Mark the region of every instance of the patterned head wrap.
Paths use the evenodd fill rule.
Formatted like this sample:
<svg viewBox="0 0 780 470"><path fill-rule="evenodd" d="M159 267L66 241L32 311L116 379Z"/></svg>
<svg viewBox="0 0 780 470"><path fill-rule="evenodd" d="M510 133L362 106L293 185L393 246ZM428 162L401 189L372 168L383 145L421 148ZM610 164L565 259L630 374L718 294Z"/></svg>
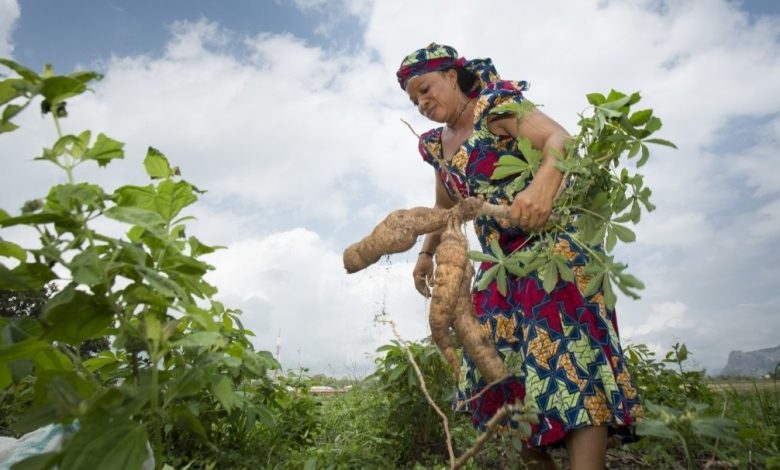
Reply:
<svg viewBox="0 0 780 470"><path fill-rule="evenodd" d="M396 74L399 84L405 91L411 78L431 72L447 69L452 67L459 68L464 68L476 76L479 88L468 93L471 98L489 83L493 83L500 79L498 73L489 58L485 58L469 60L459 56L456 50L449 46L433 43L408 55L402 62Z"/></svg>

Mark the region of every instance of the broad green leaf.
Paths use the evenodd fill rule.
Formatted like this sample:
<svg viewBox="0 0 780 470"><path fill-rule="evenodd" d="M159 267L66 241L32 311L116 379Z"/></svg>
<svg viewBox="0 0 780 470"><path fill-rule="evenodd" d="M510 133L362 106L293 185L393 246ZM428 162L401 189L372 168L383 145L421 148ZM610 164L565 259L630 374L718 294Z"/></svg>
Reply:
<svg viewBox="0 0 780 470"><path fill-rule="evenodd" d="M48 337L54 340L64 341L76 345L85 340L106 335L106 330L111 324L113 320L113 313L108 305L102 300L85 292L75 289L74 283L68 286L51 298L42 311L42 316L51 326L47 333Z"/></svg>
<svg viewBox="0 0 780 470"><path fill-rule="evenodd" d="M0 227L8 227L18 225L31 225L66 222L68 219L59 214L47 212L37 212L39 213L28 214L14 217L0 218Z"/></svg>
<svg viewBox="0 0 780 470"><path fill-rule="evenodd" d="M39 263L21 263L8 272L4 265L0 265L0 288L19 289L22 284L28 289L37 290L41 289L49 282L57 278L57 277L47 264Z"/></svg>
<svg viewBox="0 0 780 470"><path fill-rule="evenodd" d="M598 106L602 104L606 101L606 99L603 94L597 93L590 93L586 95L588 101L591 105Z"/></svg>
<svg viewBox="0 0 780 470"><path fill-rule="evenodd" d="M152 147L149 147L144 162L144 166L149 177L153 179L173 177L173 172L166 157L158 150Z"/></svg>
<svg viewBox="0 0 780 470"><path fill-rule="evenodd" d="M212 368L203 367L196 364L187 368L179 368L175 370L175 374L180 374L171 381L165 400L169 402L177 398L181 398L198 394L206 387L210 380L213 372Z"/></svg>
<svg viewBox="0 0 780 470"><path fill-rule="evenodd" d="M207 332L198 332L187 334L181 339L171 343L175 346L190 347L205 347L209 348L214 347L224 347L226 344L226 339L220 332Z"/></svg>
<svg viewBox="0 0 780 470"><path fill-rule="evenodd" d="M2 121L7 122L14 117L26 107L13 104L8 104L3 111L2 116Z"/></svg>
<svg viewBox="0 0 780 470"><path fill-rule="evenodd" d="M67 75L67 77L74 79L86 84L87 83L94 80L101 80L103 77L103 75L93 71L78 71Z"/></svg>
<svg viewBox="0 0 780 470"><path fill-rule="evenodd" d="M558 275L566 282L575 282L575 278L574 273L564 258L560 255L556 255L552 258L555 264L558 271Z"/></svg>
<svg viewBox="0 0 780 470"><path fill-rule="evenodd" d="M60 470L102 469L123 470L137 470L141 468L148 457L148 436L146 430L146 424L138 423L129 420L123 421L116 419L97 424L96 420L82 426L65 449L65 455Z"/></svg>
<svg viewBox="0 0 780 470"><path fill-rule="evenodd" d="M0 256L16 259L23 263L27 260L27 252L20 246L12 242L4 240L0 240Z"/></svg>
<svg viewBox="0 0 780 470"><path fill-rule="evenodd" d="M614 99L610 99L611 95L606 99L608 100L599 106L599 107L603 109L614 110L621 108L627 104L628 104L631 99L631 96L625 96L618 98Z"/></svg>
<svg viewBox="0 0 780 470"><path fill-rule="evenodd" d="M104 211L104 215L112 219L142 227L159 238L165 239L165 233L163 229L165 222L159 214L150 210L143 209L132 207L115 206Z"/></svg>
<svg viewBox="0 0 780 470"><path fill-rule="evenodd" d="M657 117L654 116L649 119L644 128L645 131L649 134L651 134L658 130L662 127L662 121Z"/></svg>
<svg viewBox="0 0 780 470"><path fill-rule="evenodd" d="M20 76L26 80L32 83L37 83L41 81L41 77L30 69L18 63L6 58L0 58L0 64L4 65L14 71Z"/></svg>
<svg viewBox="0 0 780 470"><path fill-rule="evenodd" d="M105 276L106 262L100 259L96 247L90 247L73 257L70 263L70 268L75 282L91 286L101 283L105 280Z"/></svg>
<svg viewBox="0 0 780 470"><path fill-rule="evenodd" d="M215 252L216 250L226 248L223 246L210 246L203 243L200 240L193 236L190 236L188 240L190 248L190 256L196 258L202 255L209 254ZM469 252L469 257L471 257L471 253L482 253L475 251Z"/></svg>
<svg viewBox="0 0 780 470"><path fill-rule="evenodd" d="M87 90L86 86L82 81L72 78L64 76L56 76L44 79L41 83L40 94L53 106L71 97L76 96Z"/></svg>
<svg viewBox="0 0 780 470"><path fill-rule="evenodd" d="M183 181L174 182L167 178L158 185L156 194L154 200L156 210L166 223L170 223L179 213L181 209L197 201L197 197L189 184Z"/></svg>
<svg viewBox="0 0 780 470"><path fill-rule="evenodd" d="M124 158L124 143L114 140L102 133L100 133L97 137L94 145L85 152L84 159L95 160L100 167L105 167L111 160Z"/></svg>
<svg viewBox="0 0 780 470"><path fill-rule="evenodd" d="M241 403L240 397L234 392L231 380L223 375L217 375L212 378L211 387L212 392L226 411L230 412L235 407L239 406Z"/></svg>
<svg viewBox="0 0 780 470"><path fill-rule="evenodd" d="M7 347L0 349L0 363L8 364L9 363L21 359L32 359L36 354L42 350L50 348L51 346L48 342L35 339L29 339L27 340L11 344Z"/></svg>
<svg viewBox="0 0 780 470"><path fill-rule="evenodd" d="M189 297L182 287L173 280L160 274L159 272L144 266L136 266L135 269L141 273L144 279L148 282L150 286L160 294L169 297L175 297L181 300L187 300Z"/></svg>
<svg viewBox="0 0 780 470"><path fill-rule="evenodd" d="M630 122L635 126L641 126L647 123L648 120L652 117L653 113L653 109L646 109L644 110L640 110L635 112L631 114L630 118Z"/></svg>
<svg viewBox="0 0 780 470"><path fill-rule="evenodd" d="M615 231L610 228L608 228L606 232L605 251L609 253L613 250L616 245L617 241L617 237Z"/></svg>
<svg viewBox="0 0 780 470"><path fill-rule="evenodd" d="M0 134L14 131L14 130L18 129L18 126L10 122L0 122Z"/></svg>
<svg viewBox="0 0 780 470"><path fill-rule="evenodd" d="M22 86L26 82L22 79L16 78L7 78L7 79L0 81L0 105L3 105L23 95Z"/></svg>

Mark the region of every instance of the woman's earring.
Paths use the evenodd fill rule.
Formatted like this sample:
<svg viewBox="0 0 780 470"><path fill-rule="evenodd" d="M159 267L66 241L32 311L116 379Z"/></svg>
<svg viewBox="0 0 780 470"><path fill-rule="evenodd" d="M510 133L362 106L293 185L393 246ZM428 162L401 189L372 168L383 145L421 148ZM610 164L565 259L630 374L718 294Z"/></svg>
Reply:
<svg viewBox="0 0 780 470"><path fill-rule="evenodd" d="M455 82L451 82L452 89L456 89L456 84Z"/></svg>

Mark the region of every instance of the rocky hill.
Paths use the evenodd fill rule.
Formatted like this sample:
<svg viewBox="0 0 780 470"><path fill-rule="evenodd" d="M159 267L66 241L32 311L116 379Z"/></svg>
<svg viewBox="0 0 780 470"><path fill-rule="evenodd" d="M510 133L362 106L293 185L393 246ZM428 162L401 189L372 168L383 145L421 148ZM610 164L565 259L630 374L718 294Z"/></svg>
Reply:
<svg viewBox="0 0 780 470"><path fill-rule="evenodd" d="M727 364L719 375L728 376L749 376L756 377L774 371L780 359L780 346L757 350L748 352L738 351L732 351L729 355Z"/></svg>

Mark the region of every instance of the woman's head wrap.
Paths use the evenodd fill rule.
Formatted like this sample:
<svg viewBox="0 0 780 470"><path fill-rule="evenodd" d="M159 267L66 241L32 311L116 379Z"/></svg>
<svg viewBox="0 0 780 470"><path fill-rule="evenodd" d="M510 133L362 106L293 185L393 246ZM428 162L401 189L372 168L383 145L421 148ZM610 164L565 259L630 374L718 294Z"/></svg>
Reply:
<svg viewBox="0 0 780 470"><path fill-rule="evenodd" d="M479 86L469 92L470 97L474 96L489 83L501 80L490 58L485 58L469 60L459 56L456 50L449 46L432 43L431 44L408 55L402 62L396 74L399 83L402 89L406 90L409 81L416 76L435 71L439 71L451 68L463 68L475 75Z"/></svg>

